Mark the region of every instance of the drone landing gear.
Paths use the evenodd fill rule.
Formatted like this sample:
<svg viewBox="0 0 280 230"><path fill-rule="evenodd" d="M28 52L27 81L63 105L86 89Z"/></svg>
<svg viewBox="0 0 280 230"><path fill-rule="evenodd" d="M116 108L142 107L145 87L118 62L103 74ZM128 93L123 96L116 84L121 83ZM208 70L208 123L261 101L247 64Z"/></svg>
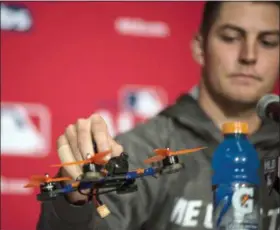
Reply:
<svg viewBox="0 0 280 230"><path fill-rule="evenodd" d="M161 172L163 174L168 174L175 173L179 171L183 168L184 168L184 164L179 162L179 160L177 156L168 156L170 157L166 157L162 162L163 162L163 168Z"/></svg>

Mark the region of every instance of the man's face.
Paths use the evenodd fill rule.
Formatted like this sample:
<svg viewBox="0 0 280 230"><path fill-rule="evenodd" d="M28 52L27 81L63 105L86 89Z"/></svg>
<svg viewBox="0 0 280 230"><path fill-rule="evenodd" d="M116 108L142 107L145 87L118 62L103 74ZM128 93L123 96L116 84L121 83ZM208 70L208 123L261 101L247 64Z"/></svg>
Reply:
<svg viewBox="0 0 280 230"><path fill-rule="evenodd" d="M204 67L206 84L217 94L222 96L232 101L243 103L254 103L260 99L264 94L272 92L276 81L279 76L279 7L274 4L263 3L236 2L222 3L219 15L208 35L204 56Z"/></svg>

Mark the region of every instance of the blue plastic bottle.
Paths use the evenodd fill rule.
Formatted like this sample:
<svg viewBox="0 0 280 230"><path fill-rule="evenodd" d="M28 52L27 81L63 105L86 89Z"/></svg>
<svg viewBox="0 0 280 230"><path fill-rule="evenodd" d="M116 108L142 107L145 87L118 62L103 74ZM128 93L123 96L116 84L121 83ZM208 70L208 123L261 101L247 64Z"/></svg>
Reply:
<svg viewBox="0 0 280 230"><path fill-rule="evenodd" d="M260 176L259 171L260 163L257 152L252 144L248 141L248 125L245 123L239 122L225 123L222 128L224 139L219 145L213 154L212 164L213 174L212 178L213 194L213 222L215 230L262 230L261 225L261 221L259 199L259 194Z"/></svg>

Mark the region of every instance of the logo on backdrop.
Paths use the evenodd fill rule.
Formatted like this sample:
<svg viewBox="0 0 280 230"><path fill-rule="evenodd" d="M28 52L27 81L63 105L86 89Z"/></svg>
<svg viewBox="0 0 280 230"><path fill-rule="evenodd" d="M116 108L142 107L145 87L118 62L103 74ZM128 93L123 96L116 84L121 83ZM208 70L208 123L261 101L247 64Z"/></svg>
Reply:
<svg viewBox="0 0 280 230"><path fill-rule="evenodd" d="M15 5L9 5L2 3L1 4L1 30L15 31L20 32L25 32L30 30L33 24L33 19L29 9L23 6Z"/></svg>
<svg viewBox="0 0 280 230"><path fill-rule="evenodd" d="M49 153L51 146L51 116L49 111L44 105L40 104L14 103L1 103L1 155L14 156L41 157L45 156Z"/></svg>
<svg viewBox="0 0 280 230"><path fill-rule="evenodd" d="M111 105L106 108L99 109L96 113L98 113L103 117L106 122L111 135L115 136L116 134L124 132L129 130L133 128L137 124L135 123L141 122L154 116L166 107L168 99L166 91L160 87L156 86L144 86L130 85L126 85L120 89L117 103L118 103L117 109L118 111L115 117L110 110Z"/></svg>
<svg viewBox="0 0 280 230"><path fill-rule="evenodd" d="M1 194L6 195L4 194L11 195L29 195L33 193L33 189L31 188L24 188L24 184L25 185L30 182L29 181L28 179L16 178L7 178L1 175Z"/></svg>
<svg viewBox="0 0 280 230"><path fill-rule="evenodd" d="M136 116L146 119L150 118L154 116L158 113L166 106L167 102L167 98L166 94L162 88L156 87L151 87L131 86L124 86L119 92L119 108L124 111L128 111L132 113Z"/></svg>
<svg viewBox="0 0 280 230"><path fill-rule="evenodd" d="M147 21L141 18L120 17L118 17L115 21L115 29L119 34L129 36L151 37L153 37L164 38L170 36L170 29L167 23L166 23L162 21Z"/></svg>

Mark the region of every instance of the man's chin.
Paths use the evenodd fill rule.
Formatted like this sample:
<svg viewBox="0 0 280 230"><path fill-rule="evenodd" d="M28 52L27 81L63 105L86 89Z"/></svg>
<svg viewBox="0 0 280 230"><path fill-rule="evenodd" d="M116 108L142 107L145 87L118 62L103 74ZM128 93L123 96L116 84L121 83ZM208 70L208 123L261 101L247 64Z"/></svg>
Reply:
<svg viewBox="0 0 280 230"><path fill-rule="evenodd" d="M238 93L228 94L226 96L227 100L228 100L232 103L238 104L249 105L253 106L256 105L260 98L260 96L255 94L251 94L244 92L242 93L236 94Z"/></svg>

